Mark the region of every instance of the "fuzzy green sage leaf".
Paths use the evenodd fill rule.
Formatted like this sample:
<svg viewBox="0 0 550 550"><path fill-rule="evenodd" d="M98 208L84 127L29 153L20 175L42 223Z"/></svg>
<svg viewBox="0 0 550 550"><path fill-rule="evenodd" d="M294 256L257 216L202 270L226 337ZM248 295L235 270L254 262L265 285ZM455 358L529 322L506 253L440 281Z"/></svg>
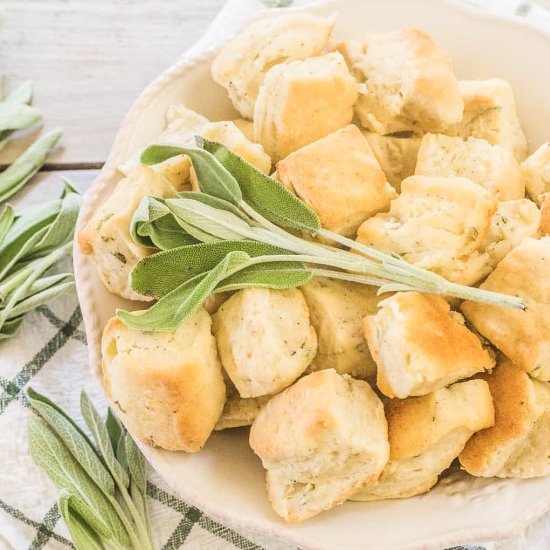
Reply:
<svg viewBox="0 0 550 550"><path fill-rule="evenodd" d="M21 189L45 163L51 151L55 146L61 137L62 133L61 129L55 129L37 140L5 170L0 175L0 202L5 200Z"/></svg>
<svg viewBox="0 0 550 550"><path fill-rule="evenodd" d="M58 496L58 509L61 516L66 524L72 539L72 541L77 550L103 550L104 546L101 539L90 525L86 521L75 509L75 507L82 509L83 503L76 504L75 502L78 497L63 489Z"/></svg>
<svg viewBox="0 0 550 550"><path fill-rule="evenodd" d="M234 291L239 289L252 288L286 289L299 287L307 283L313 276L313 272L305 268L287 267L281 264L288 264L288 262L276 262L249 266L224 279L216 288L216 292Z"/></svg>
<svg viewBox="0 0 550 550"><path fill-rule="evenodd" d="M200 148L186 147L180 147L164 145L151 145L144 150L140 158L142 164L150 165L162 162L170 158L184 154L188 155L190 158L202 191L210 195L227 201L237 205L242 199L242 195L238 184L232 175L214 158L206 151Z"/></svg>
<svg viewBox="0 0 550 550"><path fill-rule="evenodd" d="M157 331L162 330L174 330L186 319L193 314L213 291L226 274L231 264L235 259L242 260L242 252L230 252L212 269L206 273L200 274L184 283L165 295L156 303L144 312L132 313L117 309L117 316L128 326L133 329Z"/></svg>
<svg viewBox="0 0 550 550"><path fill-rule="evenodd" d="M228 253L236 251L242 251L252 257L287 254L287 251L282 248L248 240L240 241L221 241L213 243L202 243L161 252L143 258L132 270L130 279L132 288L139 293L160 298L189 280L212 269L221 262ZM160 272L163 276L159 277Z"/></svg>
<svg viewBox="0 0 550 550"><path fill-rule="evenodd" d="M79 495L80 499L86 506L86 511L82 509L77 511L84 514L88 512L94 516L95 529L105 538L116 540L121 545L128 544L129 540L127 533L120 519L112 505L98 487L63 444L56 434L41 420L34 418L29 420L28 426L30 450L34 461L43 469L59 488L68 490L71 494Z"/></svg>
<svg viewBox="0 0 550 550"><path fill-rule="evenodd" d="M199 145L214 156L233 176L238 183L241 190L244 202L270 221L284 227L295 229L305 230L315 234L321 227L317 214L295 195L289 191L281 184L272 178L265 175L254 166L219 143L200 138L198 138Z"/></svg>

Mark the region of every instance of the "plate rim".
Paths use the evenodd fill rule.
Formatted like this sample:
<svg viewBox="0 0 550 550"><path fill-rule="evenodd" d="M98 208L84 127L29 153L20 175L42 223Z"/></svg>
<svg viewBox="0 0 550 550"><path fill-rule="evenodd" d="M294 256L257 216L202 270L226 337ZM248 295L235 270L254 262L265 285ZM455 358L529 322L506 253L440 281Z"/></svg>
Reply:
<svg viewBox="0 0 550 550"><path fill-rule="evenodd" d="M236 25L236 32L216 32L236 2L229 0L222 9L199 41L185 51L179 59L149 83L131 104L117 132L105 163L85 194L76 225L73 247L73 262L77 295L80 303L87 341L89 367L103 388L100 367L100 349L97 344L100 340L102 331L93 304L93 289L87 276L84 264L86 257L80 253L77 238L79 232L89 220L117 173L119 149L132 133L135 121L151 99L170 82L211 56L219 47L252 21L280 13L299 12L334 5L336 10L339 0L318 0L304 5L281 8L264 8L240 18ZM473 530L462 528L444 535L433 535L411 543L387 546L385 550L407 550L434 549L449 545L464 544L489 540L500 540L514 535L550 510L550 493L546 500L542 500L528 509L512 523L498 527L492 526ZM317 543L312 545L307 535L303 537L297 530L292 534L281 532L257 519L249 518L242 520L237 516L228 515L193 491L186 493L174 488L169 475L161 474L151 466L180 498L198 508L212 518L223 523L233 530L250 531L298 546L306 550L333 550L330 546ZM550 44L550 29L533 20L511 14L495 13L463 0L418 0L426 4L445 4L447 8L474 17L495 21L509 26L526 28L536 33ZM150 463L154 448L138 443ZM157 462L164 460L157 455L153 460ZM358 544L357 548L370 548Z"/></svg>

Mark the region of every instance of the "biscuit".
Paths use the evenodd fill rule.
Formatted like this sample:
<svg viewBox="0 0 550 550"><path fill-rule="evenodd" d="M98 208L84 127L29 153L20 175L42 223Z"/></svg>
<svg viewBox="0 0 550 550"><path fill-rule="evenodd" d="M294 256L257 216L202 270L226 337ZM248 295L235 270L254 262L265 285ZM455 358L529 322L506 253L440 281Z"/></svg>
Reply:
<svg viewBox="0 0 550 550"><path fill-rule="evenodd" d="M225 403L225 387L221 368L211 330L210 316L201 308L174 331L144 332L126 327L121 320L115 317L109 320L103 334L102 343L102 359L103 381L108 397L116 406L123 421L134 437L145 443L168 450L194 452L201 450L219 418Z"/></svg>
<svg viewBox="0 0 550 550"><path fill-rule="evenodd" d="M321 277L315 277L301 287L310 312L311 322L316 332L318 340L318 352L308 368L309 372L333 368L340 374L348 374L356 378L366 378L375 374L376 367L363 334L363 319L366 315L376 313L378 304L383 298L377 295L378 288L372 286Z"/></svg>
<svg viewBox="0 0 550 550"><path fill-rule="evenodd" d="M519 162L523 161L527 156L527 142L519 121L513 92L509 82L499 78L493 78L485 80L464 80L459 82L460 91L464 101L464 115L462 121L455 125L448 128L445 134L466 138L470 136L488 141L489 143L499 145L511 151Z"/></svg>
<svg viewBox="0 0 550 550"><path fill-rule="evenodd" d="M363 132L389 183L395 188L397 192L401 192L401 182L406 178L414 174L421 138L413 135L408 136L390 135L381 135L371 132Z"/></svg>
<svg viewBox="0 0 550 550"><path fill-rule="evenodd" d="M292 188L299 197L317 213L323 227L331 231L354 238L359 226L363 221L374 214L389 208L390 200L397 196L394 190L388 182L365 138L356 126L349 125L295 151L277 163L277 176L283 185Z"/></svg>
<svg viewBox="0 0 550 550"><path fill-rule="evenodd" d="M328 41L334 25L334 19L330 17L321 17L306 13L297 13L262 20L252 24L224 45L212 63L211 70L212 78L226 89L233 104L244 118L252 119L257 96L265 75L271 67L286 62L304 59L320 54Z"/></svg>
<svg viewBox="0 0 550 550"><path fill-rule="evenodd" d="M367 219L358 229L357 241L386 252L401 254L406 261L435 272L454 282L471 285L479 270L479 266L470 266L471 254L477 251L490 232L492 220L497 208L497 202L487 190L465 178L456 177L412 176L403 180L399 197L391 202L389 211Z"/></svg>
<svg viewBox="0 0 550 550"><path fill-rule="evenodd" d="M418 29L408 28L392 32L370 34L361 42L344 42L335 46L344 56L352 73L359 83L359 97L355 106L355 111L364 127L376 133L383 134L406 131L420 132L425 131L437 132L459 122L463 115L463 101L457 80L453 73L450 57L430 35Z"/></svg>
<svg viewBox="0 0 550 550"><path fill-rule="evenodd" d="M462 450L472 435L482 429L491 427L494 423L494 412L491 394L487 382L480 380L471 380L454 384L447 388L441 388L425 396L391 401L385 404L390 446L390 458L377 483L356 493L350 500L368 501L395 498L406 498L427 492L437 483L440 474L449 467Z"/></svg>
<svg viewBox="0 0 550 550"><path fill-rule="evenodd" d="M315 331L310 324L309 312L301 291L297 289L279 290L263 288L251 288L238 291L224 302L213 317L213 332L216 338L220 359L225 370L242 397L258 397L264 395L277 393L294 382L305 370L315 356L317 349L317 340Z"/></svg>
<svg viewBox="0 0 550 550"><path fill-rule="evenodd" d="M382 403L367 383L337 374L333 369L309 374L270 400L256 418L250 432L250 446L260 458L267 473L267 485L269 498L276 513L290 522L302 521L342 503L360 488L376 482L388 459L389 451L386 420Z"/></svg>
<svg viewBox="0 0 550 550"><path fill-rule="evenodd" d="M350 74L340 53L334 52L326 55L274 66L267 73L257 99L254 112L254 131L255 141L262 144L265 150L275 162L304 146L317 140L349 124L353 117L353 108L357 95L357 84Z"/></svg>
<svg viewBox="0 0 550 550"><path fill-rule="evenodd" d="M522 162L521 167L525 180L527 192L532 199L540 206L542 202L543 195L550 191L550 143L543 143L535 152Z"/></svg>
<svg viewBox="0 0 550 550"><path fill-rule="evenodd" d="M488 383L493 398L495 410L495 422L494 426L476 433L468 442L459 457L462 467L470 474L483 477L514 477L527 478L550 475L550 458L549 454L550 436L550 385L531 378L507 359L503 359L492 374L482 375Z"/></svg>
<svg viewBox="0 0 550 550"><path fill-rule="evenodd" d="M262 396L253 398L244 398L240 396L237 390L230 380L226 380L226 401L221 415L213 430L219 431L227 429L250 426L263 408L271 398L271 395Z"/></svg>
<svg viewBox="0 0 550 550"><path fill-rule="evenodd" d="M525 184L523 175L518 162L510 151L498 145L493 145L485 140L469 137L465 140L459 137L451 137L440 134L426 134L422 139L416 164L415 175L440 176L458 176L467 178L487 189L500 201L522 199L525 194Z"/></svg>
<svg viewBox="0 0 550 550"><path fill-rule="evenodd" d="M377 367L377 386L385 396L401 398L424 395L452 383L493 367L495 361L482 346L479 338L466 327L460 314L450 311L450 306L442 297L414 292L400 292L380 302L380 308L376 315L366 316L364 320L364 334Z"/></svg>
<svg viewBox="0 0 550 550"><path fill-rule="evenodd" d="M539 240L530 238L526 239L507 254L479 288L522 297L526 305L526 311L467 301L462 303L461 308L465 316L480 334L506 355L518 367L543 381L550 381L550 305L548 298L550 291L550 238L546 237Z"/></svg>

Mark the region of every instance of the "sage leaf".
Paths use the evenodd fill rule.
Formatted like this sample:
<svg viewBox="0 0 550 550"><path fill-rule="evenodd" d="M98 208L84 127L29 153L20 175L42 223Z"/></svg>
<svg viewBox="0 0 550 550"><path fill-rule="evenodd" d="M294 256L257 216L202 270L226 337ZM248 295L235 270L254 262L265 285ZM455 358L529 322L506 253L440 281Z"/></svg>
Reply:
<svg viewBox="0 0 550 550"><path fill-rule="evenodd" d="M126 471L129 473L127 457L126 452L125 439L124 434L119 440L116 449L116 457L118 461L124 469Z"/></svg>
<svg viewBox="0 0 550 550"><path fill-rule="evenodd" d="M15 216L13 207L10 205L6 205L3 209L0 215L0 248L13 224Z"/></svg>
<svg viewBox="0 0 550 550"><path fill-rule="evenodd" d="M230 252L210 272L198 275L184 283L165 295L156 303L145 311L135 314L121 310L117 310L117 315L128 327L139 330L152 331L174 330L186 319L196 312L203 302L213 291L226 274L234 254L243 255L239 252Z"/></svg>
<svg viewBox="0 0 550 550"><path fill-rule="evenodd" d="M73 543L77 550L103 550L104 548L100 538L93 529L86 522L80 514L78 514L70 504L76 497L63 489L58 498L58 508L60 514L68 528Z"/></svg>
<svg viewBox="0 0 550 550"><path fill-rule="evenodd" d="M221 239L215 236L210 233L204 231L200 228L194 225L189 223L185 220L179 217L174 215L174 219L179 226L181 230L185 232L185 234L189 235L193 238L198 242L210 243L219 241L223 239Z"/></svg>
<svg viewBox="0 0 550 550"><path fill-rule="evenodd" d="M25 129L37 123L41 118L41 114L39 110L26 104L11 102L0 102L0 131Z"/></svg>
<svg viewBox="0 0 550 550"><path fill-rule="evenodd" d="M185 199L177 198L175 199L166 199L166 204L170 209L179 221L183 221L193 227L218 239L225 240L239 240L245 238L250 231L250 226L246 221L230 212L218 209L201 202L191 199Z"/></svg>
<svg viewBox="0 0 550 550"><path fill-rule="evenodd" d="M0 310L0 327L7 319L11 311L17 304L21 300L26 296L31 285L47 270L70 252L72 248L72 242L67 244L53 251L47 256L41 258L34 264L32 269L26 279L13 291L3 309Z"/></svg>
<svg viewBox="0 0 550 550"><path fill-rule="evenodd" d="M136 508L141 517L148 518L148 512L146 498L146 492L138 488L137 484L132 481L130 489L130 494ZM146 521L146 526L147 536L151 539L149 521Z"/></svg>
<svg viewBox="0 0 550 550"><path fill-rule="evenodd" d="M274 255L289 254L285 249L249 240L242 240L238 241L223 241L212 243L204 243L172 249L145 257L135 266L131 273L130 280L132 288L139 293L160 298L194 277L209 271L219 264L228 253L235 251L243 251L251 257L267 255Z"/></svg>
<svg viewBox="0 0 550 550"><path fill-rule="evenodd" d="M147 487L146 464L145 458L128 432L125 432L125 449L129 471L133 482L138 488L145 496Z"/></svg>
<svg viewBox="0 0 550 550"><path fill-rule="evenodd" d="M15 216L15 220L9 231L0 249L0 279L5 277L16 263L36 258L54 251L72 240L75 225L82 199L80 195L74 191L68 192L66 187L62 195L62 199L56 200L23 210Z"/></svg>
<svg viewBox="0 0 550 550"><path fill-rule="evenodd" d="M142 227L139 231L141 239L148 238L154 247L163 250L167 250L199 243L200 241L190 234L186 232L174 217L171 215L159 219L151 224Z"/></svg>
<svg viewBox="0 0 550 550"><path fill-rule="evenodd" d="M199 191L183 191L178 193L177 194L177 198L190 199L201 202L214 208L227 211L244 220L245 222L250 223L251 221L238 207L227 201L207 194Z"/></svg>
<svg viewBox="0 0 550 550"><path fill-rule="evenodd" d="M272 178L265 175L254 166L221 144L200 138L199 142L204 149L213 154L224 167L234 176L240 187L244 201L260 214L272 222L284 227L295 229L306 230L314 234L322 227L317 214L295 195L289 191L281 184Z"/></svg>
<svg viewBox="0 0 550 550"><path fill-rule="evenodd" d="M33 257L50 251L72 240L73 231L82 201L82 197L76 192L64 193L61 204L61 209L42 237L33 250Z"/></svg>
<svg viewBox="0 0 550 550"><path fill-rule="evenodd" d="M0 329L0 340L10 338L17 333L23 321L22 317L17 318L8 320L3 323Z"/></svg>
<svg viewBox="0 0 550 550"><path fill-rule="evenodd" d="M106 422L105 423L113 451L116 453L119 442L123 436L124 429L120 421L110 407L108 407Z"/></svg>
<svg viewBox="0 0 550 550"><path fill-rule="evenodd" d="M4 99L4 103L17 104L30 104L32 97L32 81L28 80L22 84L12 92ZM13 131L7 130L0 133L0 151L8 143Z"/></svg>
<svg viewBox="0 0 550 550"><path fill-rule="evenodd" d="M31 250L35 243L39 242L46 231L43 231L40 235L36 235L56 218L61 208L62 200L54 200L24 210L16 214L14 222L7 234L0 248L0 279L4 278L14 264L20 259L24 258L27 250ZM32 245L25 244L32 239Z"/></svg>
<svg viewBox="0 0 550 550"><path fill-rule="evenodd" d="M79 432L82 437L87 443L91 448L94 448L92 442L88 436L80 427L62 408L52 401L47 397L28 386L27 391L27 396L32 407L32 403L39 401L52 408L59 414L64 417L67 421L71 423L75 430Z"/></svg>
<svg viewBox="0 0 550 550"><path fill-rule="evenodd" d="M155 248L150 239L142 239L142 237L148 237L149 232L148 227L161 218L172 215L169 209L162 201L152 197L144 197L140 202L132 217L130 225L130 234L135 243L151 248Z"/></svg>
<svg viewBox="0 0 550 550"><path fill-rule="evenodd" d="M133 239L137 244L150 248L159 248L164 250L198 243L199 241L189 234L178 224L169 208L165 205L163 201L152 197L144 197L133 215L130 226L130 232Z"/></svg>
<svg viewBox="0 0 550 550"><path fill-rule="evenodd" d="M32 101L33 89L33 84L31 80L27 80L10 93L3 101L7 103L13 103L28 104Z"/></svg>
<svg viewBox="0 0 550 550"><path fill-rule="evenodd" d="M95 450L89 443L66 417L58 412L55 408L40 400L33 398L33 393L28 391L29 400L33 409L37 411L43 419L57 435L87 474L93 479L100 489L107 495L115 495L115 487L113 479L98 456Z"/></svg>
<svg viewBox="0 0 550 550"><path fill-rule="evenodd" d="M0 253L0 279L11 273L13 268L18 262L22 262L26 260L43 237L47 231L47 227L43 227L35 233L30 235L27 240L22 239L20 243L14 242L15 246L6 247L6 250L4 254ZM19 248L16 244L20 244Z"/></svg>
<svg viewBox="0 0 550 550"><path fill-rule="evenodd" d="M121 546L129 543L128 535L118 515L107 498L90 478L54 432L42 421L36 418L29 419L28 427L30 450L32 456L37 465L42 468L57 486L79 496L81 501L86 505L88 512L94 516L95 530L105 538L116 540Z"/></svg>
<svg viewBox="0 0 550 550"><path fill-rule="evenodd" d="M81 517L84 522L98 534L98 536L110 538L112 536L110 532L105 532L103 526L102 518L97 518L96 514L86 503L80 496L72 493L66 489L62 489L60 492L61 504L69 503L73 510Z"/></svg>
<svg viewBox="0 0 550 550"><path fill-rule="evenodd" d="M27 296L31 296L37 293L52 287L52 286L69 281L72 281L73 277L72 273L60 273L43 277L35 281L30 287Z"/></svg>
<svg viewBox="0 0 550 550"><path fill-rule="evenodd" d="M216 288L216 292L221 292L232 291L247 288L256 288L287 289L301 286L308 282L313 276L313 272L303 268L294 268L282 267L276 263L271 264L261 264L247 267L240 271L224 279Z"/></svg>
<svg viewBox="0 0 550 550"><path fill-rule="evenodd" d="M22 188L36 173L43 165L46 161L51 151L55 146L61 137L62 133L61 129L55 129L37 140L5 170L0 175L0 201L4 201Z"/></svg>
<svg viewBox="0 0 550 550"><path fill-rule="evenodd" d="M222 199L237 205L242 199L241 191L237 182L233 176L208 152L200 148L178 147L163 145L151 145L144 150L140 158L141 162L147 165L156 164L164 161L174 156L185 154L190 157L201 190L209 195Z"/></svg>
<svg viewBox="0 0 550 550"><path fill-rule="evenodd" d="M82 415L96 442L102 457L117 483L122 487L127 488L129 485L129 477L127 473L117 460L114 453L106 426L102 420L101 417L86 393L82 390L80 403Z"/></svg>
<svg viewBox="0 0 550 550"><path fill-rule="evenodd" d="M75 283L72 281L56 284L44 290L40 291L17 303L11 310L7 318L8 319L22 315L31 311L42 305L46 304L75 287ZM30 289L32 292L32 285Z"/></svg>

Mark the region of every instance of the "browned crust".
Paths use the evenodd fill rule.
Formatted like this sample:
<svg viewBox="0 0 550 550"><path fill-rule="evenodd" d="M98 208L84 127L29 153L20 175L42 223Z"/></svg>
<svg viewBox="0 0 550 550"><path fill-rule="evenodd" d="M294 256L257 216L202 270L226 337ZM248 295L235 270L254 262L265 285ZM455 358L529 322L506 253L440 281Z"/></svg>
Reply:
<svg viewBox="0 0 550 550"><path fill-rule="evenodd" d="M495 413L495 426L476 432L466 445L459 458L461 464L470 474L483 476L485 471L494 455L502 446L527 434L540 413L540 408L536 402L536 395L531 381L528 375L517 367L508 359L502 359L499 365L492 374L485 374L479 376L487 381L493 398Z"/></svg>

